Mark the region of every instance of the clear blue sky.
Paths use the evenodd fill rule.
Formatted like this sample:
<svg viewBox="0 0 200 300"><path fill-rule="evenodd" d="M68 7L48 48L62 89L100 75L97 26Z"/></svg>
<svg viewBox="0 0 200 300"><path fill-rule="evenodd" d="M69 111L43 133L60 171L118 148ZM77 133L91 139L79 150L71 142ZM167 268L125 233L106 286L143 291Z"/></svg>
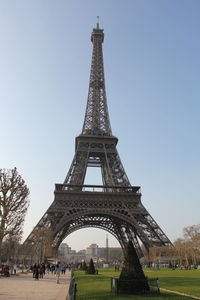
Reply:
<svg viewBox="0 0 200 300"><path fill-rule="evenodd" d="M142 189L142 202L149 212L172 241L181 236L183 227L200 223L199 213L200 209L200 139L199 135L200 115L200 0L128 0L124 1L108 0L56 0L0 0L0 100L1 122L0 138L1 142L0 153L0 168L17 168L30 189L30 206L26 219L24 236L26 237L53 201L54 184L63 182L73 159L75 136L81 133L87 98L92 48L90 37L91 32L96 23L96 16L100 15L100 26L105 30L104 51L104 62L108 103L113 134L119 138L118 151L132 185L140 185ZM83 249L93 242L105 247L106 232L94 229L78 230L67 238L66 242L74 249ZM110 245L118 245L114 238L110 238Z"/></svg>

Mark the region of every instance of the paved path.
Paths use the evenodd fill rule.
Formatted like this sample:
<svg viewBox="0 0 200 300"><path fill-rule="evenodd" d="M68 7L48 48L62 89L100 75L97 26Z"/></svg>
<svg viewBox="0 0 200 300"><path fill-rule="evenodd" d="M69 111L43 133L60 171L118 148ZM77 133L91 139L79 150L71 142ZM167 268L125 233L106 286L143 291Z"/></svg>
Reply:
<svg viewBox="0 0 200 300"><path fill-rule="evenodd" d="M161 291L166 291L166 292L180 295L187 297L189 297L195 299L200 299L200 297L191 295L184 293L176 291L163 288L160 288Z"/></svg>
<svg viewBox="0 0 200 300"><path fill-rule="evenodd" d="M46 274L43 279L36 280L32 277L32 273L24 274L21 273L17 275L10 275L12 276L7 278L2 276L0 279L0 300L66 300L67 295L69 286L71 273L66 271L66 274L60 276L60 283L58 284L56 283L56 279L55 275L50 274Z"/></svg>

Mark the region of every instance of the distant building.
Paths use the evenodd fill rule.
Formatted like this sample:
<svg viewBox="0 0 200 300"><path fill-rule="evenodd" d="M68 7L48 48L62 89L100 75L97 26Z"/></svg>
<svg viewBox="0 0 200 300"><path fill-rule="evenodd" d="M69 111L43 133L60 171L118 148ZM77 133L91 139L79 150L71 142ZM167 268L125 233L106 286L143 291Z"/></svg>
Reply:
<svg viewBox="0 0 200 300"><path fill-rule="evenodd" d="M59 253L61 256L65 256L72 253L71 247L69 247L67 243L62 243L59 248Z"/></svg>
<svg viewBox="0 0 200 300"><path fill-rule="evenodd" d="M99 246L96 244L92 244L87 248L86 249L86 254L87 256L96 257L98 256L98 250Z"/></svg>
<svg viewBox="0 0 200 300"><path fill-rule="evenodd" d="M85 249L77 252L76 251L71 249L66 243L62 243L59 248L58 251L58 257L61 262L72 263L76 263L80 262L84 260L87 262L89 262L91 258L92 258L95 263L102 263L107 261L107 252L108 250L108 254L109 262L115 264L113 263L118 262L123 259L123 255L122 250L120 247L109 247L108 249L105 247L100 247L96 244L94 243Z"/></svg>
<svg viewBox="0 0 200 300"><path fill-rule="evenodd" d="M95 262L104 262L108 260L111 262L122 260L123 255L122 250L120 247L108 247L110 248L104 247L100 247L96 244L92 244L87 248L86 249L86 261L89 261L91 257ZM108 254L107 252L108 250Z"/></svg>

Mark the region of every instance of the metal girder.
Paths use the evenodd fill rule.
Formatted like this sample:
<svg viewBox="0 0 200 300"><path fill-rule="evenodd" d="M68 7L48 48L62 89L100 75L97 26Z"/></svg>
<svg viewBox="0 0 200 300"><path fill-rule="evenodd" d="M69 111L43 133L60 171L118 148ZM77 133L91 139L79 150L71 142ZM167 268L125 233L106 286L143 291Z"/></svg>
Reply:
<svg viewBox="0 0 200 300"><path fill-rule="evenodd" d="M109 187L110 191L104 190L104 185L100 192L95 192L96 186L91 186L93 191L87 191L75 186L71 189L64 189L72 185L56 185L55 196L55 200L49 208L44 216L40 221L38 225L50 226L53 234L52 245L57 248L64 238L72 232L85 227L96 227L101 228L110 232L114 235L122 246L124 248L128 240L131 239L134 244L139 256L141 256L141 251L139 241L140 240L147 250L151 247L171 244L169 240L156 223L150 216L141 203L141 195L139 192L138 187L121 187L115 190L116 187ZM149 222L151 219L151 225ZM152 226L152 220L154 221Z"/></svg>
<svg viewBox="0 0 200 300"><path fill-rule="evenodd" d="M81 135L76 138L76 152L71 166L64 182L66 184L83 185L85 178L88 165L89 166L97 166L101 168L102 172L102 181L104 185L117 186L131 186L131 185L127 176L124 168L121 161L116 147L117 140L114 136L105 138L103 137L87 136Z"/></svg>

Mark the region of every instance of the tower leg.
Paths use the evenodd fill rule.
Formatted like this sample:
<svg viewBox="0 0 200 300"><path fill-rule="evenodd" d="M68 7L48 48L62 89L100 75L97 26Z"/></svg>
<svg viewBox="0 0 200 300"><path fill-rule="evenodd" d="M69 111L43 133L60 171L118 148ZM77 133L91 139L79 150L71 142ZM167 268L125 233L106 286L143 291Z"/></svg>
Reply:
<svg viewBox="0 0 200 300"><path fill-rule="evenodd" d="M143 271L136 251L133 245L132 241L129 241L125 249L124 265L121 272L119 279L119 283L118 285L119 291L117 292L122 293L133 294L142 293L146 291L149 291L149 287L147 279Z"/></svg>

